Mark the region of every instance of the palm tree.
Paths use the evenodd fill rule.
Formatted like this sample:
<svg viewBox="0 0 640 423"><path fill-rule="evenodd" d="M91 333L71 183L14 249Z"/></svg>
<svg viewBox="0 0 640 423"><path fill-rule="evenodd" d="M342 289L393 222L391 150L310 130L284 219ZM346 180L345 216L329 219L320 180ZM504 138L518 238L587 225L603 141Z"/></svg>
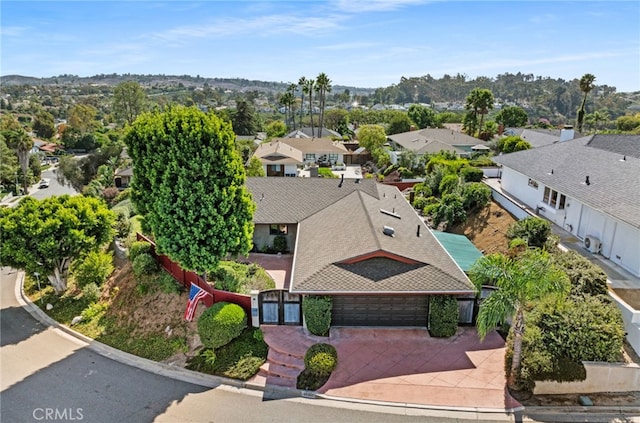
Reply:
<svg viewBox="0 0 640 423"><path fill-rule="evenodd" d="M2 134L8 147L14 149L17 154L20 167L22 171L22 186L24 193L28 193L28 181L29 159L29 153L34 144L32 139L22 127L17 128L19 129L9 129L2 131Z"/></svg>
<svg viewBox="0 0 640 423"><path fill-rule="evenodd" d="M319 126L319 136L321 136L323 128L324 122L324 111L325 107L326 93L331 91L332 87L331 85L331 81L328 76L324 73L320 73L316 79L316 92L318 93L318 97L320 105Z"/></svg>
<svg viewBox="0 0 640 423"><path fill-rule="evenodd" d="M478 131L483 131L484 117L490 109L493 109L494 99L493 93L489 89L474 88L467 97L465 107L470 113L467 115L473 115L473 118L477 120L477 116L480 115L480 122L475 126Z"/></svg>
<svg viewBox="0 0 640 423"><path fill-rule="evenodd" d="M296 129L295 112L295 92L297 88L296 84L291 83L288 85L287 92L290 93L290 97L289 95L290 102L289 107L291 115L292 123L294 131Z"/></svg>
<svg viewBox="0 0 640 423"><path fill-rule="evenodd" d="M576 126L578 132L582 132L583 123L585 114L585 106L588 93L592 90L595 86L594 82L596 78L593 74L585 74L580 78L579 85L580 89L584 94L577 116L577 122Z"/></svg>
<svg viewBox="0 0 640 423"><path fill-rule="evenodd" d="M301 103L300 118L299 122L301 127L303 126L304 103L304 97L305 89L307 82L306 78L303 76L299 78L298 85L300 87L301 91Z"/></svg>
<svg viewBox="0 0 640 423"><path fill-rule="evenodd" d="M291 117L290 119L291 111L291 106L293 101L292 94L291 92L287 90L287 91L281 94L280 95L278 99L279 103L280 104L286 108L286 113L285 113L287 124L291 124Z"/></svg>
<svg viewBox="0 0 640 423"><path fill-rule="evenodd" d="M557 268L547 252L539 249L531 249L514 258L497 253L482 257L470 269L469 275L479 293L483 285L493 285L498 289L482 302L479 309L476 326L481 340L498 325L504 322L509 318L513 319L511 329L513 333L513 354L508 379L508 386L518 391L518 377L521 365L522 353L522 343L525 324L524 308L529 303L552 293L565 294L569 292L569 281L565 273Z"/></svg>
<svg viewBox="0 0 640 423"><path fill-rule="evenodd" d="M310 122L312 137L314 136L313 113L313 95L315 84L315 79L307 79L303 88L303 92L309 96L309 104Z"/></svg>
<svg viewBox="0 0 640 423"><path fill-rule="evenodd" d="M610 116L608 112L605 110L601 110L603 111L595 111L593 114L593 118L595 130L595 133L597 133L598 127L600 122L604 122L605 123L609 121L610 120Z"/></svg>

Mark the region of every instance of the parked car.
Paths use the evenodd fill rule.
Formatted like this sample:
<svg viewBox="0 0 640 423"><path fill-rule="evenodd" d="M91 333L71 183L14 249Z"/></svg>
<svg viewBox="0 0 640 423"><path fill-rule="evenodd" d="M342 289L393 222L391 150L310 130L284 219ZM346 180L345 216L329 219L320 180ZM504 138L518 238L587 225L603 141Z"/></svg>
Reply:
<svg viewBox="0 0 640 423"><path fill-rule="evenodd" d="M39 188L48 188L50 183L50 179L47 178L43 178L39 183Z"/></svg>

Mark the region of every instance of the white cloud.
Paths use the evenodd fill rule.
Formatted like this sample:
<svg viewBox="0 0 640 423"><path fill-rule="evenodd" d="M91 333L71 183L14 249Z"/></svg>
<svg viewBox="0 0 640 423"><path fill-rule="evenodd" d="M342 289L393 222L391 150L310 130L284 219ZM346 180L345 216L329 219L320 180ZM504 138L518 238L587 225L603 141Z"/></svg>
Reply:
<svg viewBox="0 0 640 423"><path fill-rule="evenodd" d="M28 27L12 26L3 26L1 27L0 28L0 35L3 36L21 36L25 34L29 29Z"/></svg>
<svg viewBox="0 0 640 423"><path fill-rule="evenodd" d="M434 1L418 0L337 0L332 5L341 12L352 13L373 12L394 11L405 7L428 3L432 3Z"/></svg>

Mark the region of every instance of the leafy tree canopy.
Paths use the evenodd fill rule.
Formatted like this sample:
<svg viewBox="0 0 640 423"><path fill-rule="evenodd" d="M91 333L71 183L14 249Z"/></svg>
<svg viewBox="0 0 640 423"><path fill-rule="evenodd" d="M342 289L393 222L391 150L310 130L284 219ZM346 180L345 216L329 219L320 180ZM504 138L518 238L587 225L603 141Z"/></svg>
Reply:
<svg viewBox="0 0 640 423"><path fill-rule="evenodd" d="M527 125L528 121L528 116L525 110L520 107L516 106L506 106L499 111L495 117L495 121L507 127L523 127Z"/></svg>
<svg viewBox="0 0 640 423"><path fill-rule="evenodd" d="M252 219L255 206L245 186L245 170L234 143L235 135L230 124L211 113L207 114L194 107L177 106L140 115L127 132L125 142L134 165L134 178L132 184L132 200L142 214L146 214L145 220L155 237L158 253L167 255L186 269L199 272L204 272L215 269L220 259L230 254L245 254L251 249L253 229Z"/></svg>
<svg viewBox="0 0 640 423"><path fill-rule="evenodd" d="M145 110L147 101L146 95L140 84L134 81L126 81L119 84L114 88L113 99L113 111L118 119L127 123L127 124L131 124L139 114Z"/></svg>
<svg viewBox="0 0 640 423"><path fill-rule="evenodd" d="M83 257L86 253L96 250L112 239L115 216L101 200L80 196L66 196L55 196L39 201L31 197L25 197L16 208L3 208L0 217L0 228L3 235L1 241L0 262L4 265L12 266L32 274L37 272L47 277L59 295L67 289L66 282L70 263L77 258Z"/></svg>

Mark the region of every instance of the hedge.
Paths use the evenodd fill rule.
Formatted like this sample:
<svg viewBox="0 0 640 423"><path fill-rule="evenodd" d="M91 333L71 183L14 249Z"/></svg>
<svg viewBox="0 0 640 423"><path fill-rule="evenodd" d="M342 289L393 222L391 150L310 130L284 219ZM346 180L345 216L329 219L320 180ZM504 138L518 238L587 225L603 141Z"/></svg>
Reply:
<svg viewBox="0 0 640 423"><path fill-rule="evenodd" d="M151 274L155 273L159 270L159 266L157 262L151 254L145 253L141 253L134 258L132 265L133 271L136 276L141 276L147 274Z"/></svg>
<svg viewBox="0 0 640 423"><path fill-rule="evenodd" d="M132 262L136 259L135 258L142 254L151 254L152 250L152 247L150 243L145 241L134 241L129 248L128 254L129 258Z"/></svg>
<svg viewBox="0 0 640 423"><path fill-rule="evenodd" d="M312 334L319 336L328 336L331 323L332 301L331 297L325 296L305 296L302 303L303 313L307 328Z"/></svg>
<svg viewBox="0 0 640 423"><path fill-rule="evenodd" d="M198 321L198 333L204 346L210 348L219 348L227 344L240 335L247 326L247 316L245 311L239 305L225 302L219 302L206 309L200 317Z"/></svg>
<svg viewBox="0 0 640 423"><path fill-rule="evenodd" d="M337 352L334 346L326 343L319 343L311 346L307 351L304 358L305 368L313 374L319 376L325 376L330 375L337 365Z"/></svg>
<svg viewBox="0 0 640 423"><path fill-rule="evenodd" d="M429 331L432 337L449 337L454 335L457 330L459 318L459 310L457 301L454 296L446 295L435 295L430 297L429 318Z"/></svg>

